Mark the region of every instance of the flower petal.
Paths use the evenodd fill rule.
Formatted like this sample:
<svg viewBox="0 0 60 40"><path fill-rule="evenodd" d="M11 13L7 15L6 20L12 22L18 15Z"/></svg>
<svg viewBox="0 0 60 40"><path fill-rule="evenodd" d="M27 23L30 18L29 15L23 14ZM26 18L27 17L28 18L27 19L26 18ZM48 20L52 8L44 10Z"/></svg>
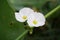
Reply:
<svg viewBox="0 0 60 40"><path fill-rule="evenodd" d="M28 15L32 13L33 12L34 12L31 8L25 7L23 8L20 10L19 9L19 13L23 14L24 15Z"/></svg>
<svg viewBox="0 0 60 40"><path fill-rule="evenodd" d="M43 26L45 23L45 18L43 14L41 13L37 13L36 12L35 17L38 21L37 27L38 26Z"/></svg>
<svg viewBox="0 0 60 40"><path fill-rule="evenodd" d="M33 13L29 15L28 18L27 22L30 27L34 27L34 24L32 23L33 19L34 18Z"/></svg>
<svg viewBox="0 0 60 40"><path fill-rule="evenodd" d="M35 19L36 17L39 21L44 22L45 20L45 18L43 14L38 12L35 12L34 17L35 15Z"/></svg>
<svg viewBox="0 0 60 40"><path fill-rule="evenodd" d="M15 13L15 17L17 21L21 22L25 22L25 20L23 20L20 14L16 12Z"/></svg>

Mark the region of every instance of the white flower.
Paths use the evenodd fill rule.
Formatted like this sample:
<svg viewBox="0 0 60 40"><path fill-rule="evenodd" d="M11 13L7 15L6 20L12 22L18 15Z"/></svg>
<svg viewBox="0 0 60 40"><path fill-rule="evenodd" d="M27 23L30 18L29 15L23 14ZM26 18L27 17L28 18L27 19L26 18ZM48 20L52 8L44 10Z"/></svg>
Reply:
<svg viewBox="0 0 60 40"><path fill-rule="evenodd" d="M43 14L38 12L34 12L32 9L25 7L23 8L20 10L19 10L18 14L16 11L15 13L15 17L17 21L21 22L25 22L27 20L28 25L31 27L36 27L43 26L45 23L45 18Z"/></svg>
<svg viewBox="0 0 60 40"><path fill-rule="evenodd" d="M21 22L25 22L30 14L34 12L32 9L26 7L22 8L20 11L19 9L19 13L15 13L15 17L17 21Z"/></svg>
<svg viewBox="0 0 60 40"><path fill-rule="evenodd" d="M34 13L29 15L27 22L30 27L36 27L43 26L45 23L45 18L43 14L41 13L36 12Z"/></svg>

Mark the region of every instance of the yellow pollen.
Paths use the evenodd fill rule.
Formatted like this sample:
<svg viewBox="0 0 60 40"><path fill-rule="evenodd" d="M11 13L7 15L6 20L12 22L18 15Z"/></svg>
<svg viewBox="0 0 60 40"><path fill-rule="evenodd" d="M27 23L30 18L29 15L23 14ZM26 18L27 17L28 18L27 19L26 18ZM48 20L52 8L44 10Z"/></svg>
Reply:
<svg viewBox="0 0 60 40"><path fill-rule="evenodd" d="M24 19L25 19L28 17L26 16L21 17Z"/></svg>
<svg viewBox="0 0 60 40"><path fill-rule="evenodd" d="M35 24L39 23L35 20L33 20L33 24L37 25Z"/></svg>

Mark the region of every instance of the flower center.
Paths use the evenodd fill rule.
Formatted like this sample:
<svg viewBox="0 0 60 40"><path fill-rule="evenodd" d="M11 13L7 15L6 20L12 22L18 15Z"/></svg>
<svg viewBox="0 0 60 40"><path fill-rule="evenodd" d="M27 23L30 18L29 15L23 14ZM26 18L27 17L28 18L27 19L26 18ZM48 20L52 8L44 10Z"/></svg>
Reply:
<svg viewBox="0 0 60 40"><path fill-rule="evenodd" d="M25 20L27 17L28 16L25 16L21 17Z"/></svg>
<svg viewBox="0 0 60 40"><path fill-rule="evenodd" d="M37 20L33 20L33 24L37 25L36 24L38 23Z"/></svg>

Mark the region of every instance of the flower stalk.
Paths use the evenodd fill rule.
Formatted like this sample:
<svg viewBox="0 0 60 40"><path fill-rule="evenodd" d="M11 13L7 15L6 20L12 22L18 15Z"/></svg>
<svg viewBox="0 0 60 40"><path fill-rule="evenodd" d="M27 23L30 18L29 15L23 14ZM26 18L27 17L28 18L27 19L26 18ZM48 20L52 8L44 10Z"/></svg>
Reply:
<svg viewBox="0 0 60 40"><path fill-rule="evenodd" d="M46 14L45 17L46 18L53 14L55 12L60 8L60 5L57 6L57 7Z"/></svg>
<svg viewBox="0 0 60 40"><path fill-rule="evenodd" d="M18 40L22 38L22 37L28 33L28 30L25 30L22 34L17 37L16 40Z"/></svg>

